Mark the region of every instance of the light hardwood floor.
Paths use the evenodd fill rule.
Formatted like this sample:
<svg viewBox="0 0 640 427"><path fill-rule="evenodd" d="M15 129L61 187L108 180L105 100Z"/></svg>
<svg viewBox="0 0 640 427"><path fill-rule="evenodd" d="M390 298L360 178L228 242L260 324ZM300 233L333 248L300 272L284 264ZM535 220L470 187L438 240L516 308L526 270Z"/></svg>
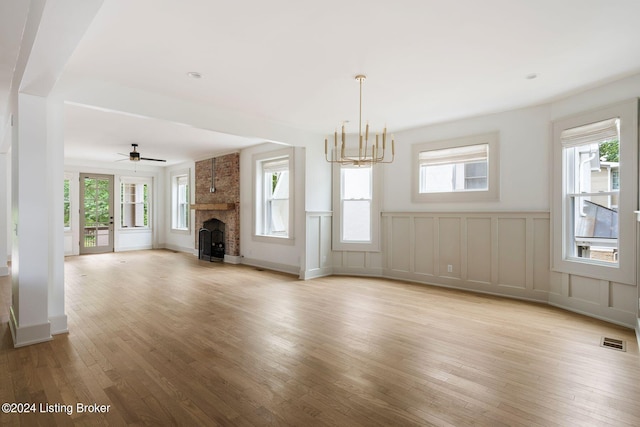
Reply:
<svg viewBox="0 0 640 427"><path fill-rule="evenodd" d="M163 251L144 251L67 258L66 264L66 306L70 332L49 342L13 350L5 311L0 328L0 401L73 405L74 413L1 414L1 425L273 425L410 426L416 425L545 426L640 426L640 359L633 331L548 306L383 279L335 277L301 281L291 276L248 267L199 261L190 255ZM107 414L76 413L76 402L111 405ZM598 346L602 335L627 341L627 353ZM10 279L0 278L1 310L6 310Z"/></svg>

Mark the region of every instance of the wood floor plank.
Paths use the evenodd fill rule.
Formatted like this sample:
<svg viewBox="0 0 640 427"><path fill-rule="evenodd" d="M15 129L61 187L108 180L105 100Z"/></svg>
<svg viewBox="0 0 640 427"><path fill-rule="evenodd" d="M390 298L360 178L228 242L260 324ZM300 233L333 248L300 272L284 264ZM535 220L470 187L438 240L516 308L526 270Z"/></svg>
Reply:
<svg viewBox="0 0 640 427"><path fill-rule="evenodd" d="M0 425L69 425L380 426L640 426L640 368L638 348L633 331L545 305L376 278L332 277L301 281L290 275L243 266L199 261L191 255L159 250L72 257L65 261L66 304L70 333L56 336L53 341L14 350L6 321L0 324L0 398L7 402L92 403L111 406L107 413L0 415ZM627 352L618 352L598 346L602 335L627 340ZM0 298L10 294L10 279L0 277ZM7 302L0 300L0 319L8 319Z"/></svg>

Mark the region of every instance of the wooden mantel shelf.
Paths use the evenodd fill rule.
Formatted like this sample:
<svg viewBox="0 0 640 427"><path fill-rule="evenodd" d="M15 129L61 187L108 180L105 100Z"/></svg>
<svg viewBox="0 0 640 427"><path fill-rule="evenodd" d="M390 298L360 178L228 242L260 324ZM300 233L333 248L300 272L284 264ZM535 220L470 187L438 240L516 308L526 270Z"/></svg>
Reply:
<svg viewBox="0 0 640 427"><path fill-rule="evenodd" d="M189 209L198 210L216 211L220 211L235 210L235 203L216 203L214 204L191 204Z"/></svg>

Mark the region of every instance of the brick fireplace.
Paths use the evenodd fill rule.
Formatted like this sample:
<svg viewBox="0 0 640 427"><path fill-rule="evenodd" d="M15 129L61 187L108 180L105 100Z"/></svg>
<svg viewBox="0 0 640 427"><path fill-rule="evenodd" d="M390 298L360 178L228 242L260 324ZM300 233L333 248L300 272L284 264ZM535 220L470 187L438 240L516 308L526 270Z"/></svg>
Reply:
<svg viewBox="0 0 640 427"><path fill-rule="evenodd" d="M215 219L225 224L224 239L225 253L229 256L240 256L239 239L240 222L239 207L240 198L239 177L240 173L239 166L239 153L234 153L228 155L217 157L213 159L209 159L196 162L195 169L195 203L190 206L195 210L195 225L198 230L203 227L205 222ZM195 248L199 249L198 235L196 231ZM211 192L212 186L216 191ZM212 173L214 177L212 182Z"/></svg>

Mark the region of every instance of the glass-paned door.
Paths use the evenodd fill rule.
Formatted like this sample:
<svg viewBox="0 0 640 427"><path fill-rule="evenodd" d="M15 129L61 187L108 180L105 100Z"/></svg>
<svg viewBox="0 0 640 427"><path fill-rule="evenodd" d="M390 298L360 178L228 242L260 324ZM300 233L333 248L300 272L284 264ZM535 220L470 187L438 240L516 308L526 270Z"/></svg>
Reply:
<svg viewBox="0 0 640 427"><path fill-rule="evenodd" d="M81 229L80 242L80 254L112 252L114 248L113 239L114 234L113 222L113 199L114 177L111 175L89 174L82 173L80 177L80 225Z"/></svg>

